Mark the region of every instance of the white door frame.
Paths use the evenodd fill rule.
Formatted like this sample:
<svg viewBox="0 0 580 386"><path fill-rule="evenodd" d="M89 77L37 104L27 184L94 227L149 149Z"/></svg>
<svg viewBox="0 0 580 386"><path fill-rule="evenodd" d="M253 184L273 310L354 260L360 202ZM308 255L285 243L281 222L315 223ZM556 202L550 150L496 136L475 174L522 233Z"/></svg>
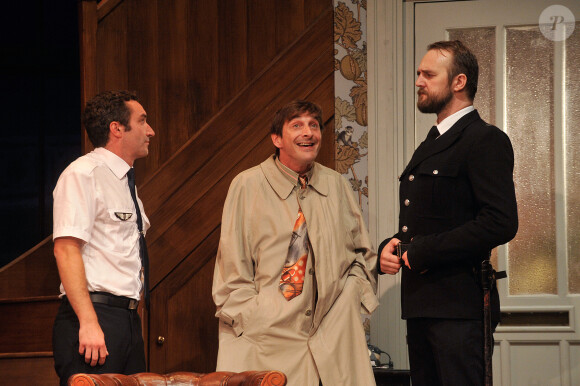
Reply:
<svg viewBox="0 0 580 386"><path fill-rule="evenodd" d="M401 0L368 0L367 7L368 118L369 148L368 164L369 172L369 230L373 244L377 247L381 241L394 234L398 226L398 183L397 176L403 169L414 149L414 132L405 132L404 127L409 122L414 122L414 96L405 95L406 82L414 82L414 73L405 73L404 63L409 60L413 61L413 19L412 4ZM371 342L390 354L396 369L409 369L406 342L406 323L401 319L400 290L400 275L383 275L379 277L378 294L381 305L373 315L371 322Z"/></svg>

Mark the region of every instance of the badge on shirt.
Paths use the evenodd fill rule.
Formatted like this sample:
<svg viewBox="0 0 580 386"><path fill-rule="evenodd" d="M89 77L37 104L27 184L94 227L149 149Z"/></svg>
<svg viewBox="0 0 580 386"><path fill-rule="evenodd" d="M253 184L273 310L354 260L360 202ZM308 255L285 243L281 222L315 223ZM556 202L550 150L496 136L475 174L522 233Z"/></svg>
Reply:
<svg viewBox="0 0 580 386"><path fill-rule="evenodd" d="M122 221L126 221L130 219L131 218L133 213L118 212L114 212L115 216Z"/></svg>

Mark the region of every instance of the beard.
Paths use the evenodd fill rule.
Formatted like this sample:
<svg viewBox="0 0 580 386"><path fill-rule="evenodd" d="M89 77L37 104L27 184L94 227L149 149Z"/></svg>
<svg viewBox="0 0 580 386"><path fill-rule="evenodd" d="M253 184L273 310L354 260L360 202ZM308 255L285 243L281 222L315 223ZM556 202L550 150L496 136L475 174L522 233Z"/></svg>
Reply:
<svg viewBox="0 0 580 386"><path fill-rule="evenodd" d="M420 92L423 90L418 90L418 95L424 94L425 96L424 100L417 100L417 106L420 112L425 113L432 113L439 114L448 103L449 103L453 96L453 94L449 87L444 91L445 92L432 95L424 92Z"/></svg>

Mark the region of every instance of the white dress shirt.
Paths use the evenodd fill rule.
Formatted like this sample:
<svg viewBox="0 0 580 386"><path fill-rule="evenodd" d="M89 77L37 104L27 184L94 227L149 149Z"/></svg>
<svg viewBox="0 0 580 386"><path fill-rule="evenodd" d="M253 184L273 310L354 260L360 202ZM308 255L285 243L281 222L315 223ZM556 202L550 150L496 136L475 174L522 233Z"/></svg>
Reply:
<svg viewBox="0 0 580 386"><path fill-rule="evenodd" d="M475 110L473 105L464 108L447 117L438 124L437 125L438 130L441 136L447 131L462 117L470 112Z"/></svg>
<svg viewBox="0 0 580 386"><path fill-rule="evenodd" d="M53 220L53 240L62 237L72 237L85 241L81 250L89 292L101 291L132 298L138 300L142 285L140 276L141 264L139 253L139 235L136 221L137 217L133 201L131 197L126 175L130 167L125 161L105 148L100 147L71 163L62 173L53 192L54 203ZM137 198L143 219L143 230L147 230L151 224L145 214L141 200ZM60 287L61 294L66 295L62 283Z"/></svg>

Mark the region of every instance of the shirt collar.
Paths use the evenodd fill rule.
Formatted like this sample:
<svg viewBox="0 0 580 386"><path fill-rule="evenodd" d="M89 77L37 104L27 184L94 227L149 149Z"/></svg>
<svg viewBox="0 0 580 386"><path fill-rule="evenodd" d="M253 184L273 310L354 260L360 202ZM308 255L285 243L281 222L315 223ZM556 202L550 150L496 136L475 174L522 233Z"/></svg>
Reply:
<svg viewBox="0 0 580 386"><path fill-rule="evenodd" d="M438 124L437 125L438 130L441 136L447 131L461 118L465 115L475 110L473 105L464 108L447 117Z"/></svg>
<svg viewBox="0 0 580 386"><path fill-rule="evenodd" d="M263 172L270 185L281 199L287 199L289 196L295 188L300 186L298 180L298 174L277 161L276 156L274 154L260 165ZM311 187L320 194L327 197L329 191L328 184L321 176L320 169L322 166L315 162L313 166L306 174L308 177L308 186Z"/></svg>
<svg viewBox="0 0 580 386"><path fill-rule="evenodd" d="M298 179L299 175L299 174L295 172L286 166L280 161L278 157L275 156L274 158L276 165L284 176L292 183L296 186L300 187L301 185ZM310 181L312 177L312 172L314 168L312 167L309 171L301 175L306 175L308 179L308 181Z"/></svg>
<svg viewBox="0 0 580 386"><path fill-rule="evenodd" d="M93 153L97 155L117 177L117 178L122 179L127 173L131 167L121 158L117 155L109 150L103 147L99 147L95 149L94 148Z"/></svg>

